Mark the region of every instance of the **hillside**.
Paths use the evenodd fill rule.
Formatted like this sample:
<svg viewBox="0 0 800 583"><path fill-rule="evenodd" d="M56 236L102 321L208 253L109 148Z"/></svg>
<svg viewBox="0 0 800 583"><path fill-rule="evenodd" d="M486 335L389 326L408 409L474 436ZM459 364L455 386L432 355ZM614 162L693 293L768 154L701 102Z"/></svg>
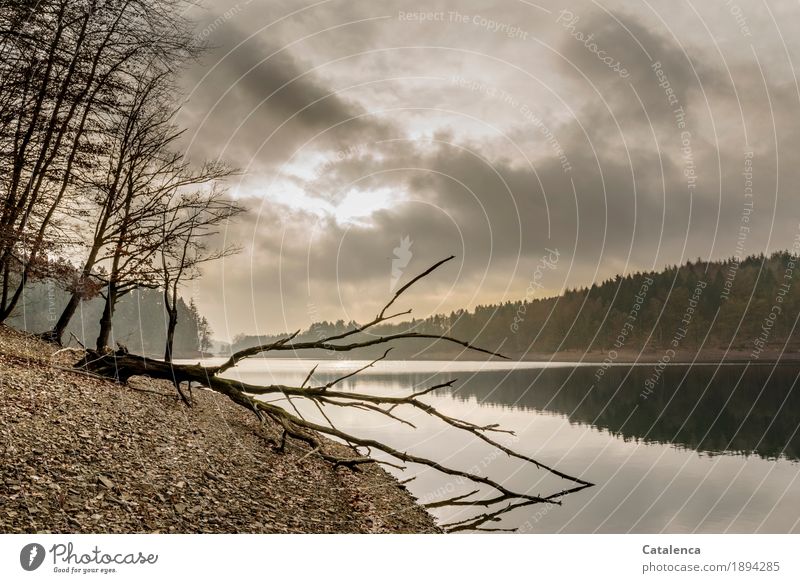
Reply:
<svg viewBox="0 0 800 583"><path fill-rule="evenodd" d="M0 492L0 533L64 532L91 533L170 532L184 533L289 532L437 532L433 520L394 479L377 466L362 466L358 473L328 463L298 446L288 446L284 454L275 450L281 434L273 425L259 426L254 417L219 394L200 389L194 391L195 405L190 410L176 400L174 387L136 378L129 387L62 369L76 358L74 354L62 353L53 357L53 347L0 325ZM327 447L338 455L351 456L350 449L330 442Z"/></svg>
<svg viewBox="0 0 800 583"><path fill-rule="evenodd" d="M609 353L623 359L659 360L668 350L673 359L722 359L752 360L778 357L785 346L788 358L800 345L800 336L794 324L800 311L800 288L796 281L795 257L786 251L767 256L760 255L714 262L696 261L654 272L625 274L587 288L571 290L557 297L483 305L471 311L464 310L373 328L373 334L391 334L409 330L430 334L447 334L458 338L474 340L476 344L518 359L545 359L549 358L603 360ZM462 356L462 348L437 342L410 341L398 346L392 353L392 358L456 358ZM298 339L316 339L347 329L351 324L340 321L315 323ZM273 341L278 335L265 336L240 336L235 339L233 350ZM378 356L383 350L379 347L358 353L363 358ZM313 357L324 358L332 356L319 351ZM285 351L271 356L290 356Z"/></svg>

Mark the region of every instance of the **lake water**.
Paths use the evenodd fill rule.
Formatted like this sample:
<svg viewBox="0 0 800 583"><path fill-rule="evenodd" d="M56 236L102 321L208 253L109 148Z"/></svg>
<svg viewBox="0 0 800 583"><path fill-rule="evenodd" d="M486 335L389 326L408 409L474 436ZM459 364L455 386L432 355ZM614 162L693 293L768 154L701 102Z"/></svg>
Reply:
<svg viewBox="0 0 800 583"><path fill-rule="evenodd" d="M800 367L787 365L674 365L657 372L653 365L611 367L599 375L599 364L416 362L383 362L340 385L341 389L400 395L457 377L454 387L425 396L427 402L446 413L481 424L497 423L516 432L516 437L497 438L517 450L597 485L564 498L563 505L533 505L507 514L497 526L517 528L523 532L646 532L684 533L695 532L800 532L800 397L796 388ZM377 438L391 445L465 470L474 469L516 489L542 495L568 487L569 483L494 452L477 439L414 412L406 417L418 426L415 430L367 412L325 408L342 429L361 436ZM281 383L299 385L316 361L281 359L254 359L242 362L234 376L253 384ZM406 487L420 500L431 501L467 491L462 483L432 470L410 467L404 472L388 469L400 479L416 476ZM324 383L362 365L363 361L322 361L313 379ZM448 520L467 518L468 513L437 509L437 517ZM321 420L314 408L303 407L302 414Z"/></svg>

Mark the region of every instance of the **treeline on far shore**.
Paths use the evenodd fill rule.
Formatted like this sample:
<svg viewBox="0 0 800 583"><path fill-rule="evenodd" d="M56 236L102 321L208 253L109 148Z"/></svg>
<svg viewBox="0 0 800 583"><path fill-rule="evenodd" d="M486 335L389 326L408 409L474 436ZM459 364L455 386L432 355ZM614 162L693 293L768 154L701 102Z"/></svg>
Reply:
<svg viewBox="0 0 800 583"><path fill-rule="evenodd" d="M796 322L800 309L800 287L797 283L797 256L787 250L766 256L762 254L719 261L690 261L680 266L669 266L659 272L638 272L615 277L590 287L571 289L556 297L477 306L474 310L460 310L395 324L384 324L370 331L376 336L411 331L426 334L441 334L470 339L476 345L501 352L513 358L528 358L561 352L625 353L642 351L653 354L667 351L720 353L733 352L752 360L770 358L771 352L787 347L789 352L800 343ZM465 354L461 347L423 340L410 340L396 345L391 354L392 359L475 357L475 353ZM313 323L297 340L314 340L350 329L354 323L341 321ZM278 339L280 333L265 336L241 335L234 339L232 349L237 350ZM268 355L275 357L337 358L337 353L317 351L311 353L274 352ZM347 356L351 358L377 358L385 349L377 346ZM353 341L367 339L365 334L353 337Z"/></svg>

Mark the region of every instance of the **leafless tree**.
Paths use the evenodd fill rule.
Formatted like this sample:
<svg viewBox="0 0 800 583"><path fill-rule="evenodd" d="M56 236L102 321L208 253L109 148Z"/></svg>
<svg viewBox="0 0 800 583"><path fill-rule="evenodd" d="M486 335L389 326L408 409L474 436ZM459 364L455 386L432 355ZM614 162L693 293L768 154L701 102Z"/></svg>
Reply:
<svg viewBox="0 0 800 583"><path fill-rule="evenodd" d="M93 168L103 153L96 137L103 132L98 118L112 108L143 66L155 59L167 67L199 52L188 21L181 15L185 0L3 0L0 4L0 164L0 277L3 283L0 298L0 323L12 313L28 280L46 250L74 242L61 227L66 202L75 194L75 177Z"/></svg>
<svg viewBox="0 0 800 583"><path fill-rule="evenodd" d="M214 246L208 241L218 235L221 226L245 211L244 207L230 200L225 192L220 190L208 193L199 192L188 195L176 195L177 202L170 207L165 207L162 222L162 238L166 243L160 246L159 252L161 263L161 284L163 291L164 303L168 318L164 358L165 362L172 362L175 331L178 323L178 306L179 294L182 284L200 276L200 269L203 264L221 259L239 252L239 247L232 245Z"/></svg>
<svg viewBox="0 0 800 583"><path fill-rule="evenodd" d="M215 213L221 216L223 208L233 210L235 206L227 205L213 184L233 173L222 163L205 163L196 168L185 158L178 145L183 132L173 122L177 109L172 71L152 62L141 74L124 100L109 113L101 139L105 153L103 169L82 179L79 184L84 200L90 200L93 208L83 222L93 231L82 266L69 287L72 294L52 331L45 334L46 339L60 343L65 330L81 301L92 293L100 293L105 301L97 347L102 348L109 342L115 305L120 298L136 287L155 287L162 272L158 264L159 255L173 253L179 239L184 240L188 232L204 231L203 223ZM210 184L208 192L200 190L186 195L187 189L195 188ZM166 216L171 213L170 224L165 223ZM196 248L192 243L187 251Z"/></svg>
<svg viewBox="0 0 800 583"><path fill-rule="evenodd" d="M81 300L98 292L104 280L96 271L108 247L120 242L123 227L130 213L125 212L126 189L130 172L136 172L135 151L144 152L143 141L147 138L144 130L150 122L146 109L152 100L156 98L161 84L167 79L167 72L161 71L153 74L152 69L145 72L148 77L138 80L124 102L118 102L106 117L104 130L99 137L106 154L92 173L81 179L78 186L82 193L81 202L90 204L90 210L84 214L76 211L84 231L92 234L82 266L68 289L72 294L52 331L44 336L49 339L60 343L63 335Z"/></svg>
<svg viewBox="0 0 800 583"><path fill-rule="evenodd" d="M207 162L195 168L176 145L183 132L173 124L174 110L166 107L170 102L165 96L170 86L165 75L156 75L138 88L136 98L126 117L125 130L117 141L116 164L100 189L110 194L109 217L98 232L100 252L94 258L94 263L105 268L103 280L103 293L105 304L96 345L99 351L109 345L114 307L119 299L137 287L159 287L164 265L159 260L163 253L170 254L184 241L191 245L191 234L206 230L202 223L223 221L225 208L232 212L237 207L224 201L217 190L218 183L231 175L234 171L220 162Z"/></svg>

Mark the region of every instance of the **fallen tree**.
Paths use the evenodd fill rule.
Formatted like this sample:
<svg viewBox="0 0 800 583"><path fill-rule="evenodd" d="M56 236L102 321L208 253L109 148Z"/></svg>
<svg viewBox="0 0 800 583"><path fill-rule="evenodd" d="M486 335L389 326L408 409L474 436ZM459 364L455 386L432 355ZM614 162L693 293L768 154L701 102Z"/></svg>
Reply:
<svg viewBox="0 0 800 583"><path fill-rule="evenodd" d="M482 426L446 414L424 402L423 398L435 390L453 387L454 380L414 391L404 396L375 395L336 389L341 382L357 375L387 357L391 348L365 366L323 384L312 383L316 367L312 368L301 385L254 385L220 376L244 359L273 351L300 351L314 349L342 352L414 338L450 342L470 350L501 358L505 356L449 336L408 332L372 337L367 340L346 342L350 338L388 320L409 314L411 310L388 313L399 297L413 285L453 258L452 256L435 264L399 289L373 320L344 332L314 341L302 342L295 340L299 331L273 342L238 351L222 364L215 366L173 364L132 354L122 347L114 353L88 350L75 367L89 374L98 375L124 383L136 375L171 381L184 401L190 407L191 399L181 388L182 383L196 384L222 394L254 414L261 423L273 422L283 429L283 436L278 448L281 452L290 440L309 448L309 454L318 455L330 463L355 469L362 464L379 463L402 469L404 463L425 466L478 487L470 492L426 504L428 508L453 507L469 507L485 509L482 513L442 526L447 531L474 530L505 530L484 526L490 522L500 521L503 515L517 508L540 503L559 504L564 496L592 486L588 481L569 475L506 446L495 439L496 434L514 434L494 424ZM405 407L424 413L451 427L471 434L502 453L563 479L568 485L558 491L544 495L514 490L484 475L447 466L437 461L397 449L374 439L361 437L339 429L325 412L325 407L348 407L385 416L396 422L415 427L399 413ZM350 457L338 456L327 452L322 434L347 443L356 454ZM313 403L327 423L318 423L304 417L296 405L297 399ZM387 454L393 461L371 458L373 449ZM285 401L285 407L262 398L271 394Z"/></svg>

